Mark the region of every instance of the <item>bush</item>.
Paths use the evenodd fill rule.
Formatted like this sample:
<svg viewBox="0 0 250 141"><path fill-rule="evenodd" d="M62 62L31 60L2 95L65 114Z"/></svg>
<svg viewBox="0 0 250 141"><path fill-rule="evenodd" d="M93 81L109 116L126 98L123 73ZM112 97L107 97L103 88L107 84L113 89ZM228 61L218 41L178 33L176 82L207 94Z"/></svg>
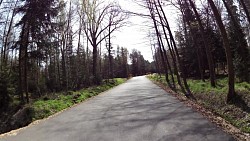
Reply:
<svg viewBox="0 0 250 141"><path fill-rule="evenodd" d="M8 107L10 99L9 94L9 89L8 91L9 86L9 82L8 78L7 73L6 71L0 71L0 110L6 109Z"/></svg>

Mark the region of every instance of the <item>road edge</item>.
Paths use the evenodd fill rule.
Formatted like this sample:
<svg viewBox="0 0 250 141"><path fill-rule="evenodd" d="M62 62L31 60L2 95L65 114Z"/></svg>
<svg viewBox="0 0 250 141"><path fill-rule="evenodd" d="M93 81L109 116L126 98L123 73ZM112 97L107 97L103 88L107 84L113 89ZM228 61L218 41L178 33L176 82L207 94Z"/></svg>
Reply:
<svg viewBox="0 0 250 141"><path fill-rule="evenodd" d="M250 135L245 133L244 133L234 126L221 117L217 115L205 108L200 105L194 101L185 97L183 94L177 93L172 90L166 86L158 82L152 80L147 77L149 76L146 76L146 78L164 90L169 94L175 97L176 98L181 102L187 106L191 108L202 115L205 118L214 124L225 132L233 136L236 140L241 141L250 141Z"/></svg>

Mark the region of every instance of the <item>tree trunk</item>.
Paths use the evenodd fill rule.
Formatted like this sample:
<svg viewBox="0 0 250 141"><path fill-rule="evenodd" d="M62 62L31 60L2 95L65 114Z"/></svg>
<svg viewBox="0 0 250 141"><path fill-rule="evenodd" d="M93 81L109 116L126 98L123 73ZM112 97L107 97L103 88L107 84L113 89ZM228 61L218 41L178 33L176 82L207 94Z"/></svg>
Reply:
<svg viewBox="0 0 250 141"><path fill-rule="evenodd" d="M233 46L235 47L233 48L235 52L234 54L238 54L239 57L240 55L240 61L235 64L239 63L243 65L244 65L241 72L244 75L239 76L239 78L242 82L243 81L249 82L248 77L249 77L249 73L248 68L250 66L247 65L249 61L248 57L249 55L247 47L247 41L245 39L245 35L241 27L239 22L237 20L239 19L233 14L233 10L232 12L231 8L225 0L222 0L225 6L230 17L234 27L233 27L235 31L234 33L235 33L238 39L238 41L236 38L237 46ZM235 67L237 67L236 65Z"/></svg>
<svg viewBox="0 0 250 141"><path fill-rule="evenodd" d="M247 17L249 23L250 25L250 14L244 1L245 0L240 0L240 2Z"/></svg>
<svg viewBox="0 0 250 141"><path fill-rule="evenodd" d="M24 88L26 96L26 102L29 103L29 99L28 86L28 49L29 35L29 31L29 30L25 32L27 32L25 38L26 42L25 40L25 47L24 45L25 49L24 47L25 52L24 63Z"/></svg>
<svg viewBox="0 0 250 141"><path fill-rule="evenodd" d="M3 53L3 65L6 66L7 64L7 56L6 52L8 44L8 38L10 35L10 34L12 27L15 14L15 10L14 10L12 12L11 18L7 32L4 42ZM16 0L14 7L14 9L15 9L17 5L18 1L19 0Z"/></svg>
<svg viewBox="0 0 250 141"><path fill-rule="evenodd" d="M158 73L160 76L161 79L161 68L159 64L159 60L157 54L155 56L156 63L156 67L158 71ZM155 44L153 46L156 53L157 51L157 50L155 46Z"/></svg>
<svg viewBox="0 0 250 141"><path fill-rule="evenodd" d="M87 71L86 75L86 79L85 80L87 81L87 85L90 85L89 77L90 78L89 76L91 75L89 75L90 73L90 69L89 60L90 62L89 55L89 42L87 39L86 44L87 45L86 52L86 71Z"/></svg>
<svg viewBox="0 0 250 141"><path fill-rule="evenodd" d="M175 80L174 81L173 71L172 71L170 63L168 58L166 48L165 50L164 46L162 41L162 46L164 54L164 58L166 59L166 63L168 64L166 64L170 74L172 82L172 85L170 82L171 86L170 88L171 88L175 91L176 91Z"/></svg>
<svg viewBox="0 0 250 141"><path fill-rule="evenodd" d="M25 102L23 92L25 92L26 96L26 101L28 104L29 100L28 89L27 72L27 71L28 51L28 47L29 33L28 24L25 23L22 28L22 32L20 37L20 41L19 58L19 93L22 104L23 103Z"/></svg>
<svg viewBox="0 0 250 141"><path fill-rule="evenodd" d="M108 29L109 31L108 35L109 33L108 38L108 50L109 64L109 76L112 80L113 78L113 68L112 57L111 50L112 52L111 39L111 24L109 24L109 29Z"/></svg>
<svg viewBox="0 0 250 141"><path fill-rule="evenodd" d="M113 67L112 58L113 60L110 49L108 52L109 57L108 55L109 59L109 78L112 79L113 79Z"/></svg>
<svg viewBox="0 0 250 141"><path fill-rule="evenodd" d="M223 40L226 56L227 60L228 72L228 80L229 78L228 85L229 89L227 97L227 102L228 102L232 101L235 97L236 95L235 90L235 86L234 82L235 76L234 72L233 61L231 52L229 42L228 36L224 25L222 21L222 19L217 8L216 7L213 1L214 0L208 0L209 3L213 12L217 23L221 32Z"/></svg>
<svg viewBox="0 0 250 141"><path fill-rule="evenodd" d="M61 55L62 59L61 61L62 63L62 89L67 90L68 89L67 84L67 78L66 63L65 54L65 50L63 48L65 47L61 48L61 52L62 56Z"/></svg>
<svg viewBox="0 0 250 141"><path fill-rule="evenodd" d="M18 67L19 71L19 82L18 91L21 103L25 103L23 92L23 73L22 75L23 69L23 51L24 53L23 48L24 48L22 43L21 42L19 49L20 47L19 52L19 69ZM23 30L22 32L24 32Z"/></svg>
<svg viewBox="0 0 250 141"><path fill-rule="evenodd" d="M155 65L156 71L159 75L161 73L157 72L159 71L159 67L158 62L156 58L156 56L154 56L154 54L153 45L151 43L151 51L154 62L155 60Z"/></svg>
<svg viewBox="0 0 250 141"><path fill-rule="evenodd" d="M172 88L171 84L169 80L168 74L168 70L166 62L164 56L162 49L162 47L163 47L161 43L162 43L162 39L157 25L155 17L153 10L153 8L151 4L149 3L148 2L148 7L150 11L151 19L153 20L155 32L156 32L157 40L157 41L159 48L160 53L162 62L164 68L166 81L169 87Z"/></svg>
<svg viewBox="0 0 250 141"><path fill-rule="evenodd" d="M208 42L205 36L205 34L204 27L203 27L201 19L199 14L197 10L195 5L192 0L189 0L191 6L194 11L195 14L197 19L201 34L203 41L206 51L207 58L209 67L210 79L210 83L212 87L215 87L216 86L215 79L215 71L214 64L211 52L211 47L208 45L207 44Z"/></svg>
<svg viewBox="0 0 250 141"><path fill-rule="evenodd" d="M166 40L169 47L170 53L172 53L172 52L168 39L167 34L165 29L163 20L162 16L161 16L157 6L155 2L155 5L158 15L160 19L161 26ZM176 89L174 77L173 75L174 75L167 57L167 52L165 48L163 47L165 57L167 62L167 63L170 73L172 81L172 85L171 89L172 87L175 91ZM162 41L162 46L163 46L163 42ZM173 59L173 56L172 57Z"/></svg>
<svg viewBox="0 0 250 141"><path fill-rule="evenodd" d="M94 79L93 81L95 82L93 83L97 85L100 84L97 72L97 60L98 54L96 40L95 38L93 41L93 63L92 72Z"/></svg>
<svg viewBox="0 0 250 141"><path fill-rule="evenodd" d="M79 28L78 38L77 53L77 64L81 64L81 59L80 54L81 56L80 52L81 40L82 26L82 19L80 15L79 19L80 17ZM80 70L81 72L80 67L79 65L76 65L77 70L76 73L76 77L77 75L76 80L77 78L76 83L77 83L76 86L78 90L80 87L80 82L81 84L80 80L82 79L79 78Z"/></svg>
<svg viewBox="0 0 250 141"><path fill-rule="evenodd" d="M167 19L164 11L159 0L158 0L158 4L163 15L165 21L166 27L169 33L170 39L170 40L173 44L174 49L176 56L178 64L179 62L180 70L182 74L184 85L187 91L187 94L186 92L182 85L181 80L179 75L178 75L177 76L177 80L181 88L183 93L188 97L194 98L194 97L191 92L188 86L186 81L186 77L183 66L182 61L181 63L180 58L176 43L175 42L173 35L171 30ZM178 71L177 73L178 74Z"/></svg>
<svg viewBox="0 0 250 141"><path fill-rule="evenodd" d="M5 61L7 64L6 55L7 46L5 46L5 42L7 38L8 39L6 34L7 30L7 25L9 24L7 24L9 19L9 15L11 14L8 13L6 18L6 22L5 20L6 24L4 25L3 32L3 37L2 41L4 44L1 49L1 59L0 57L1 61L0 59L1 62L0 62L2 65L0 67L2 68L0 68L2 71L5 66L6 68L5 64L6 66Z"/></svg>

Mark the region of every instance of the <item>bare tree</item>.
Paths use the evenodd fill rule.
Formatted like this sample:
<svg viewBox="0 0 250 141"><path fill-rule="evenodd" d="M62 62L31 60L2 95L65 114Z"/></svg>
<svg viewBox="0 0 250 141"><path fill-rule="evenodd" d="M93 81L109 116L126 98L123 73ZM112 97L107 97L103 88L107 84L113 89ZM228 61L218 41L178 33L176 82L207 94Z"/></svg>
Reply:
<svg viewBox="0 0 250 141"><path fill-rule="evenodd" d="M15 8L17 7L18 1L19 0L16 0L13 7L12 8L11 12L8 13L8 16L7 20L9 20L8 18L9 18L9 14L10 16L10 21L8 22L6 22L5 29L6 29L5 31L6 35L4 35L3 40L4 46L3 44L2 51L3 49L2 54L2 63L3 65L1 66L6 66L7 64L7 48L9 43L11 31L13 30L13 26L15 13ZM8 23L10 24L7 24Z"/></svg>
<svg viewBox="0 0 250 141"><path fill-rule="evenodd" d="M92 73L94 78L95 84L99 84L100 82L100 77L97 71L97 67L98 47L101 42L109 36L109 35L122 26L121 22L122 23L126 17L121 13L121 9L119 5L112 3L114 4L109 4L107 5L102 1L95 0L91 1L87 0L82 2L83 6L83 11L85 15L84 25L84 31L88 40L92 46L93 48L93 62ZM103 35L101 38L99 37Z"/></svg>
<svg viewBox="0 0 250 141"><path fill-rule="evenodd" d="M106 47L108 52L109 64L109 76L112 80L113 78L113 64L112 59L113 61L112 52L112 48L111 37L112 37L111 35L113 31L112 30L112 29L114 25L111 24L114 22L114 21L116 17L120 17L119 23L121 25L115 29L117 29L124 25L126 22L123 21L127 18L127 15L125 13L121 13L123 12L121 8L119 7L121 6L116 6L118 7L111 8L109 13L108 16L109 16L108 21L108 40L107 47Z"/></svg>

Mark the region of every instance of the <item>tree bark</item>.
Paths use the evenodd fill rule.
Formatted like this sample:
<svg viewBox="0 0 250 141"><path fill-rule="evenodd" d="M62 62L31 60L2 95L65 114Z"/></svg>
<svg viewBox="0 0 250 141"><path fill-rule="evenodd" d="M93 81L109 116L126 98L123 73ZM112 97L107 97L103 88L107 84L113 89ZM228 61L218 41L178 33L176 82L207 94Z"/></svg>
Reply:
<svg viewBox="0 0 250 141"><path fill-rule="evenodd" d="M23 92L25 92L26 96L26 101L28 104L29 100L28 89L27 72L27 66L28 56L27 47L28 49L29 32L28 24L26 23L25 22L22 28L22 32L20 37L20 41L19 58L19 92L20 98L22 103L25 103L25 99L24 98Z"/></svg>
<svg viewBox="0 0 250 141"><path fill-rule="evenodd" d="M99 84L100 84L97 72L97 64L98 52L97 48L96 39L93 39L93 63L92 72L94 79L94 84L98 85Z"/></svg>
<svg viewBox="0 0 250 141"><path fill-rule="evenodd" d="M197 20L200 30L203 41L205 47L208 63L209 67L210 79L210 84L213 88L214 87L216 86L215 79L215 71L214 64L211 51L211 47L208 45L207 44L208 42L205 36L205 33L203 25L199 14L193 1L191 0L189 0L191 6L194 11L194 12L196 16Z"/></svg>
<svg viewBox="0 0 250 141"><path fill-rule="evenodd" d="M227 102L229 102L235 99L236 94L235 91L235 75L234 71L233 62L232 56L230 48L228 36L224 25L222 21L222 19L217 8L216 7L213 1L214 0L208 0L209 3L214 14L217 24L219 27L220 31L222 35L225 51L227 60L228 72L228 85L229 89L227 97Z"/></svg>
<svg viewBox="0 0 250 141"><path fill-rule="evenodd" d="M111 53L112 49L111 42L111 23L109 23L108 33L109 31L108 36L108 51L109 65L109 76L112 80L113 78L113 65L112 60L113 58ZM109 22L111 22L111 18L110 17Z"/></svg>

